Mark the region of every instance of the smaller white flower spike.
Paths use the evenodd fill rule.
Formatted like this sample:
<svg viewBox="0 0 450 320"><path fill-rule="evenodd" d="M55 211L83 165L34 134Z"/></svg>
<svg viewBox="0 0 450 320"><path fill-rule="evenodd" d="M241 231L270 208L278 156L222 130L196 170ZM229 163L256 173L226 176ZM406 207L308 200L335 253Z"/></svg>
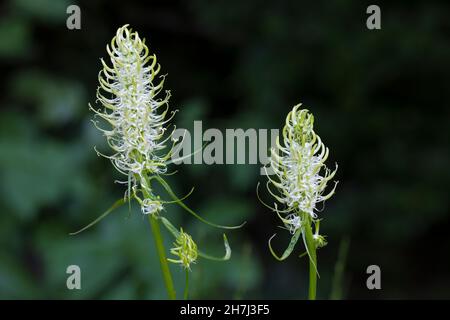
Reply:
<svg viewBox="0 0 450 320"><path fill-rule="evenodd" d="M317 204L328 199L334 194L337 183L337 181L331 191L325 194L328 182L334 177L337 170L337 164L335 170L331 171L326 167L325 162L328 158L329 150L322 142L319 136L314 132L313 128L314 116L305 109L299 110L301 104L294 107L287 117L285 126L282 133L283 141L283 147L278 137L276 142L277 148L271 149L271 166L276 176L275 180L269 176L269 182L278 190L278 194L274 194L269 188L270 193L280 202L285 205L286 209L282 212L291 213L297 213L301 212L306 213L314 219L317 219Z"/></svg>
<svg viewBox="0 0 450 320"><path fill-rule="evenodd" d="M284 260L291 254L298 239L302 236L305 247L314 267L317 271L316 265L307 243L307 238L314 242L314 250L322 247L327 244L325 237L319 234L318 204L324 202L334 194L337 185L336 181L330 191L326 192L329 183L336 174L337 167L332 171L325 165L329 152L328 148L323 144L320 138L313 130L314 117L307 109L300 109L301 104L295 106L287 116L285 125L282 132L282 145L279 136L276 141L276 148L271 149L270 166L276 176L267 175L268 179L267 186L269 192L283 207L279 209L276 202L273 207L265 205L275 211L292 236L291 242L281 257L275 254L270 244L273 237L269 240L269 247L272 254L279 260ZM310 231L313 223L316 227L316 233L312 235Z"/></svg>

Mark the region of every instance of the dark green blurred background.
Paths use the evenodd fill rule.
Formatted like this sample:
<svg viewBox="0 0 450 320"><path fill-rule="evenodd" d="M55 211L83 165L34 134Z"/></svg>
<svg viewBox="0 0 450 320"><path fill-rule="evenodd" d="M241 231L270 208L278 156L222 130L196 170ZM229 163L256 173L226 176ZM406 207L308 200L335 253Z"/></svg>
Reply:
<svg viewBox="0 0 450 320"><path fill-rule="evenodd" d="M71 0L8 0L0 4L1 109L0 114L0 298L50 298L149 299L166 297L148 223L135 204L130 218L126 208L117 211L95 227L73 238L67 235L94 219L123 194L125 188L112 182L119 177L106 159L97 157L92 147L106 148L104 139L89 121L88 102L94 102L101 57L106 57L105 47L119 26L128 23L146 39L167 74L166 88L172 90L171 108L180 110L174 124L191 129L194 120L203 120L203 128L280 128L289 109L301 101L316 115L316 129L331 152L330 163L339 162L337 193L326 205L320 230L328 236L329 245L319 251L319 298L330 298L339 245L344 238L351 240L342 283L335 287L335 299L450 298L449 140L450 6L447 1L392 1L382 4L382 30L371 31L366 28L366 3L351 0L305 1L78 1L82 14L82 29L71 31L66 28L66 9ZM268 252L267 239L276 232L275 248L280 251L289 243L289 232L280 232L278 218L259 203L254 192L258 181L265 181L256 165L182 165L169 181L180 196L193 186L197 187L187 203L212 221L233 224L248 220L245 228L227 233L233 250L232 260L224 264L201 260L193 266L191 298L305 298L307 290L307 260L293 256L279 264ZM172 204L164 213L191 233L203 251L222 253L221 231L199 223ZM366 287L366 268L373 263L382 267L382 290L369 291ZM78 264L82 271L82 290L66 290L66 266ZM172 266L178 290L182 290L184 273L178 266ZM168 246L173 240L165 233Z"/></svg>

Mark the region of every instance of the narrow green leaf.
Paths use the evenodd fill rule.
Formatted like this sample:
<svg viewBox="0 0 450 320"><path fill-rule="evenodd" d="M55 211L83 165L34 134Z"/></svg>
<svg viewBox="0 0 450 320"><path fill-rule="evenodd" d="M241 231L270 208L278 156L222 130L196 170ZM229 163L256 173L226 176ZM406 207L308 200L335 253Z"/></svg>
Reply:
<svg viewBox="0 0 450 320"><path fill-rule="evenodd" d="M125 203L125 199L124 198L120 198L122 199L117 200L112 206L96 219L92 222L86 226L79 230L75 232L71 233L68 234L70 235L76 235L88 229L96 224L108 215L113 211Z"/></svg>
<svg viewBox="0 0 450 320"><path fill-rule="evenodd" d="M225 250L225 255L222 257L215 257L204 253L200 251L198 253L199 256L206 259L216 261L225 261L230 259L231 255L231 249L228 242L227 238L225 234L223 234Z"/></svg>
<svg viewBox="0 0 450 320"><path fill-rule="evenodd" d="M204 223L217 228L228 229L238 229L245 225L247 221L244 221L241 225L235 226L225 226L216 224L208 221L196 213L182 202L174 193L170 187L166 182L166 181L159 176L154 176L154 177L161 185L167 192L174 201L174 203L178 204L180 206L199 220L203 222Z"/></svg>
<svg viewBox="0 0 450 320"><path fill-rule="evenodd" d="M271 245L271 240L277 235L275 234L269 239L268 243L269 249L271 253L277 260L282 261L289 257L298 241L299 237L301 233L301 229L298 229L294 234L292 237L290 242L288 246L281 257L278 256L274 251Z"/></svg>

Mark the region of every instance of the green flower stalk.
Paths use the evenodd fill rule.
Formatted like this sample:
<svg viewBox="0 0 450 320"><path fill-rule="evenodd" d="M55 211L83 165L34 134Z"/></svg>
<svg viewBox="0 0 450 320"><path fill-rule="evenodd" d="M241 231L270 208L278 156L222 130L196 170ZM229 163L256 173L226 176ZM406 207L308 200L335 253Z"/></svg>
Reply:
<svg viewBox="0 0 450 320"><path fill-rule="evenodd" d="M168 174L167 169L176 144L181 141L173 140L173 131L167 131L167 124L173 117L176 111L169 112L170 91L162 93L165 76L160 74L161 67L157 62L156 56L150 53L144 39L140 38L137 32L131 30L127 24L118 29L115 36L106 48L109 56L109 63L101 59L103 67L98 76L99 84L96 97L102 108L97 110L89 104L90 109L95 113L94 125L103 133L112 151L108 156L96 150L98 155L108 158L116 169L125 176L126 180L119 182L127 185L125 196L117 201L107 211L94 221L74 234L81 232L94 225L118 207L134 199L138 202L142 213L148 216L169 298L174 299L176 296L168 261L182 264L185 268L189 269L190 264L195 262L197 255L196 245L190 236L182 231L173 232L167 219L161 216L166 204L174 203L179 205L189 213L203 222L219 228L234 229L242 226L227 227L212 223L204 219L184 204L183 200L189 196L191 192L183 198L177 197L163 177ZM175 235L177 246L170 251L179 256L179 260L167 259L159 224L162 219L165 227ZM162 200L154 191L153 183L159 183L172 199L169 201ZM219 260L226 260L230 258L231 251L225 236L224 241L227 252L225 258L204 257ZM107 128L102 128L98 118L107 123Z"/></svg>
<svg viewBox="0 0 450 320"><path fill-rule="evenodd" d="M329 199L335 192L337 181L328 193L327 191L329 183L335 176L338 166L332 171L325 165L329 152L328 148L323 144L320 138L313 130L314 117L307 109L300 109L301 104L294 107L287 117L282 133L283 144L277 137L276 148L271 148L271 155L270 166L274 174L274 178L266 172L268 179L266 186L269 192L276 200L273 207L266 205L278 215L286 229L293 235L290 244L281 257L277 256L271 246L271 241L275 235L269 240L269 248L274 257L280 260L286 259L292 252L301 234L310 262L310 288L309 297L314 300L317 268L316 250L326 245L325 237L319 233L318 205ZM312 231L312 225L316 227L313 235Z"/></svg>

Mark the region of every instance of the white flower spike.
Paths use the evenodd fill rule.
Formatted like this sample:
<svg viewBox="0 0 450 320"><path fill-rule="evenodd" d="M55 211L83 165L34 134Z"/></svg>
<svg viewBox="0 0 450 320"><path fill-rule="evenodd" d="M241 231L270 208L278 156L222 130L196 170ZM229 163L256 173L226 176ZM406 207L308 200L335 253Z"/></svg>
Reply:
<svg viewBox="0 0 450 320"><path fill-rule="evenodd" d="M158 76L160 68L155 55L150 55L148 47L138 34L125 25L118 29L107 50L110 60L110 66L101 58L103 68L99 74L99 86L97 92L97 99L105 109L97 110L90 106L97 116L109 123L110 129L100 128L97 120L93 121L97 128L102 131L114 153L108 156L98 153L110 159L117 170L127 176L128 192L127 197L135 196L140 201L143 214L153 214L161 211L163 205L152 195L152 191L146 179L147 176L164 174L167 170L166 164L171 155L172 149L167 154L161 154L171 136L164 137L166 131L165 124L171 120L175 111L166 119L170 91L165 91L163 98L159 98L164 82L164 76ZM140 190L144 195L144 200L140 200L136 195Z"/></svg>
<svg viewBox="0 0 450 320"><path fill-rule="evenodd" d="M282 132L283 144L280 143L280 137L277 138L276 147L271 149L271 155L270 166L276 176L272 177L266 172L268 178L267 185L268 192L283 206L279 211L277 202L273 207L261 202L275 212L292 235L290 243L281 256L277 255L270 244L275 235L270 238L268 243L271 254L279 261L284 260L290 256L301 235L306 251L298 257L309 256L310 277L308 296L313 301L316 297L316 279L318 275L316 250L323 247L327 244L324 236L319 234L318 204L328 200L335 192L337 181L330 191L326 192L329 183L335 175L337 170L337 163L335 170L331 171L325 164L329 154L329 150L322 142L320 138L314 131L314 116L306 109L300 109L301 104L297 104L287 116L285 125ZM315 225L315 234L311 233Z"/></svg>
<svg viewBox="0 0 450 320"><path fill-rule="evenodd" d="M317 248L325 246L326 242L324 237L318 234L318 204L322 203L331 197L335 192L337 181L330 191L326 192L329 182L335 177L337 166L332 172L325 164L329 154L328 149L314 130L314 116L306 109L300 109L301 104L297 104L287 116L285 125L282 132L282 145L278 136L276 143L276 148L271 148L271 155L270 166L274 173L273 177L267 174L268 178L267 186L269 193L284 207L279 209L277 202L270 208L277 213L285 226L293 236L291 244L281 258L275 255L271 247L271 251L278 260L283 260L289 256L301 232L305 242L305 227L311 228L312 223L316 225L316 233L312 236Z"/></svg>
<svg viewBox="0 0 450 320"><path fill-rule="evenodd" d="M286 124L282 133L284 146L281 145L278 137L276 142L277 148L271 149L271 166L278 180L273 179L268 175L270 183L280 192L276 197L280 202L286 206L285 212L303 212L309 214L313 219L317 218L317 204L328 199L334 194L337 183L337 181L331 191L324 194L327 187L327 183L334 177L337 170L337 164L335 170L331 171L326 167L325 162L328 158L329 150L322 142L319 136L314 132L313 128L314 116L305 109L299 110L301 104L295 106L286 119Z"/></svg>

